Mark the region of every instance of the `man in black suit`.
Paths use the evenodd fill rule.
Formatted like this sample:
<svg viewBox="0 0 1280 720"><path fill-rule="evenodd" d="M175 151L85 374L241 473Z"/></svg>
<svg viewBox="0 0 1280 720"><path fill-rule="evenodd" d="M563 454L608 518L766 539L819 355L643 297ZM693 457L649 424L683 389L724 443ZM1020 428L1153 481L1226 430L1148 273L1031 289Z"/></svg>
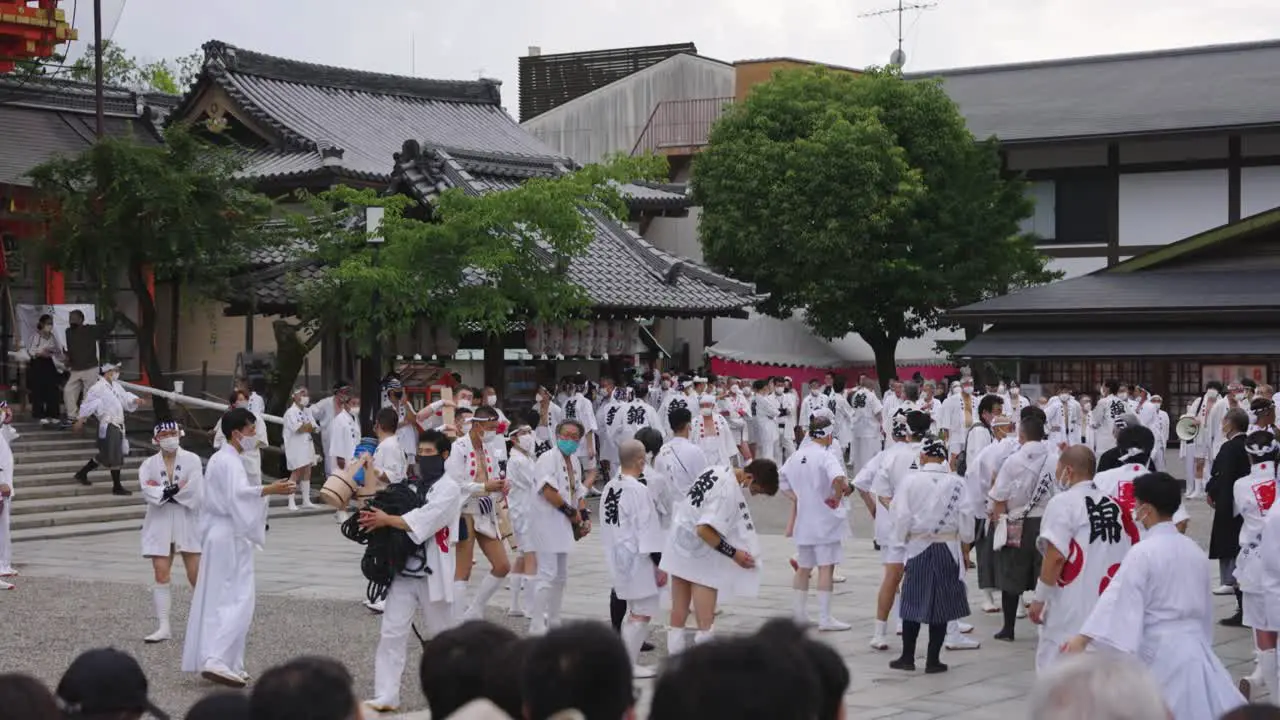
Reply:
<svg viewBox="0 0 1280 720"><path fill-rule="evenodd" d="M1220 622L1223 626L1238 627L1242 625L1242 596L1234 577L1234 563L1239 550L1238 542L1242 519L1234 512L1234 485L1237 480L1250 474L1251 464L1245 448L1245 441L1249 423L1249 416L1241 407L1227 411L1223 421L1223 434L1227 438L1213 460L1209 481L1206 487L1207 501L1214 510L1209 549L1209 559L1218 559L1222 584L1234 587L1237 606L1236 613Z"/></svg>

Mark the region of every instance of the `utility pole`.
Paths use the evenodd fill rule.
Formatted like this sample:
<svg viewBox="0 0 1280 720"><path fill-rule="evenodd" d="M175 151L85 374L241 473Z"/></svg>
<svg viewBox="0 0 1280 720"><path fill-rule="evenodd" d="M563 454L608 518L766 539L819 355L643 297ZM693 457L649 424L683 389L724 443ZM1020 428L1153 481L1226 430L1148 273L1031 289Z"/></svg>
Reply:
<svg viewBox="0 0 1280 720"><path fill-rule="evenodd" d="M104 86L102 19L102 0L94 0L94 37L95 77L96 136L100 141L105 135Z"/></svg>
<svg viewBox="0 0 1280 720"><path fill-rule="evenodd" d="M861 14L857 17L862 18L878 17L890 14L897 14L897 45L896 50L891 56L890 64L901 66L905 64L905 54L903 50L904 34L904 16L907 11L916 10L921 11L930 9L936 6L937 2L915 3L904 3L904 0L898 0L897 7Z"/></svg>

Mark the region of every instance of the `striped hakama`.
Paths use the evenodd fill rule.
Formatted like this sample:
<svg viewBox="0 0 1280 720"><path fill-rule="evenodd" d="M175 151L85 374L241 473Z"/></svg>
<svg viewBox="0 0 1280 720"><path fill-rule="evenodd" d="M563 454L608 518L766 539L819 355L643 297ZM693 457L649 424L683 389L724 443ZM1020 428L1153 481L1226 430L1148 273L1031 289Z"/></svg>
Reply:
<svg viewBox="0 0 1280 720"><path fill-rule="evenodd" d="M960 568L945 542L934 542L919 554L907 560L901 588L900 616L903 621L917 622L925 625L942 624L965 617L970 614L965 584L961 578Z"/></svg>

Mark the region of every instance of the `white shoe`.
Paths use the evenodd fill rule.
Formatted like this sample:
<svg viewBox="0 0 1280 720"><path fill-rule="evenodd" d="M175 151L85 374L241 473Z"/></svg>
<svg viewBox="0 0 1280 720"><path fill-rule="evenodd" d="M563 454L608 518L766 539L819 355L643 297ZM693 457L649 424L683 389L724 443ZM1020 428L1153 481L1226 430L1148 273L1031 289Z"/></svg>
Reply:
<svg viewBox="0 0 1280 720"><path fill-rule="evenodd" d="M1220 596L1234 595L1235 591L1234 587L1224 584L1212 590L1212 594Z"/></svg>
<svg viewBox="0 0 1280 720"><path fill-rule="evenodd" d="M16 588L16 585L2 580L0 580L0 590L12 590Z"/></svg>
<svg viewBox="0 0 1280 720"><path fill-rule="evenodd" d="M291 497L288 502L288 510L292 512L298 511L298 507L295 500Z"/></svg>
<svg viewBox="0 0 1280 720"><path fill-rule="evenodd" d="M160 627L157 631L149 635L144 638L144 643L149 644L154 644L166 641L171 639L171 631L169 625L165 624Z"/></svg>
<svg viewBox="0 0 1280 720"><path fill-rule="evenodd" d="M648 666L635 665L633 668L633 679L647 679L655 677L657 673L655 668Z"/></svg>
<svg viewBox="0 0 1280 720"><path fill-rule="evenodd" d="M948 650L956 651L963 650L975 650L980 648L981 643L978 641L963 635L948 635L944 642L944 647Z"/></svg>
<svg viewBox="0 0 1280 720"><path fill-rule="evenodd" d="M376 614L383 614L385 611L385 600L376 602L376 603L365 600L363 604L367 609Z"/></svg>
<svg viewBox="0 0 1280 720"><path fill-rule="evenodd" d="M992 614L1000 612L1000 607L996 604L988 601L984 601L981 607L982 612Z"/></svg>
<svg viewBox="0 0 1280 720"><path fill-rule="evenodd" d="M304 509L317 509L319 506L309 500L307 500L302 503L301 507Z"/></svg>
<svg viewBox="0 0 1280 720"><path fill-rule="evenodd" d="M11 567L7 567L0 570L0 577L16 577L20 575L17 570Z"/></svg>
<svg viewBox="0 0 1280 720"><path fill-rule="evenodd" d="M848 580L845 576L838 574L833 574L833 583L837 584L844 583Z"/></svg>
<svg viewBox="0 0 1280 720"><path fill-rule="evenodd" d="M237 689L245 687L247 683L244 678L237 674L227 670L215 669L207 666L201 673L203 678L213 683Z"/></svg>
<svg viewBox="0 0 1280 720"><path fill-rule="evenodd" d="M870 641L870 647L875 650L881 651L889 649L889 644L883 635L875 635Z"/></svg>
<svg viewBox="0 0 1280 720"><path fill-rule="evenodd" d="M851 625L832 618L828 618L819 622L818 629L821 632L839 632L851 630Z"/></svg>
<svg viewBox="0 0 1280 720"><path fill-rule="evenodd" d="M973 632L974 628L975 627L970 624L961 621L957 623L959 634L968 634Z"/></svg>
<svg viewBox="0 0 1280 720"><path fill-rule="evenodd" d="M1020 619L1027 617L1027 609L1020 604L1016 611L1015 617Z"/></svg>

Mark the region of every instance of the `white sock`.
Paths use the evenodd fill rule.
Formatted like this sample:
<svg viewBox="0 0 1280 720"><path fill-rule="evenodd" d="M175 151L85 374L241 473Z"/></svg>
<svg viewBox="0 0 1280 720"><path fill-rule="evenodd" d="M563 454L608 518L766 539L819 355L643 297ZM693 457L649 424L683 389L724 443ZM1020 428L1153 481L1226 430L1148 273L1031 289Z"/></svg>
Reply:
<svg viewBox="0 0 1280 720"><path fill-rule="evenodd" d="M817 594L819 602L820 614L820 620L824 622L831 620L831 608L832 592L819 590Z"/></svg>
<svg viewBox="0 0 1280 720"><path fill-rule="evenodd" d="M621 628L621 635L623 643L627 650L630 661L633 666L636 664L641 653L644 641L649 634L650 621L638 620L628 616L624 621Z"/></svg>
<svg viewBox="0 0 1280 720"><path fill-rule="evenodd" d="M953 637L961 634L959 631L959 622L954 620L947 623L946 628L946 637Z"/></svg>
<svg viewBox="0 0 1280 720"><path fill-rule="evenodd" d="M524 606L531 611L534 606L534 596L536 589L536 576L532 575L527 575L524 582L523 589L524 598L523 599Z"/></svg>
<svg viewBox="0 0 1280 720"><path fill-rule="evenodd" d="M710 629L697 631L694 636L694 644L697 645L703 644L712 640L714 636L714 628Z"/></svg>
<svg viewBox="0 0 1280 720"><path fill-rule="evenodd" d="M887 630L887 621L875 620L873 635L876 637L885 637Z"/></svg>
<svg viewBox="0 0 1280 720"><path fill-rule="evenodd" d="M519 614L522 609L523 592L527 578L523 575L511 573L511 597L509 611L510 614Z"/></svg>
<svg viewBox="0 0 1280 720"><path fill-rule="evenodd" d="M991 589L983 589L984 598L986 602L991 605L997 605L995 591Z"/></svg>
<svg viewBox="0 0 1280 720"><path fill-rule="evenodd" d="M315 505L312 501L311 489L312 483L308 480L299 484L301 495L302 503L304 507L311 507Z"/></svg>
<svg viewBox="0 0 1280 720"><path fill-rule="evenodd" d="M808 622L807 608L808 596L808 591L801 589L793 589L793 619L798 623L803 624Z"/></svg>
<svg viewBox="0 0 1280 720"><path fill-rule="evenodd" d="M686 647L686 633L684 628L669 627L667 630L667 647L669 656L674 656L684 651Z"/></svg>
<svg viewBox="0 0 1280 720"><path fill-rule="evenodd" d="M503 579L490 574L486 574L483 579L473 602L475 607L482 612L488 602L501 586Z"/></svg>
<svg viewBox="0 0 1280 720"><path fill-rule="evenodd" d="M152 589L154 607L158 623L162 630L170 628L170 620L171 594L169 584L156 584Z"/></svg>
<svg viewBox="0 0 1280 720"><path fill-rule="evenodd" d="M1259 651L1258 662L1261 671L1262 681L1268 688L1273 699L1276 697L1278 691L1277 680L1277 649ZM1250 694L1256 698L1256 693Z"/></svg>
<svg viewBox="0 0 1280 720"><path fill-rule="evenodd" d="M550 627L558 627L560 623L563 600L566 589L566 583L563 581L555 581L548 590L547 613L547 622Z"/></svg>
<svg viewBox="0 0 1280 720"><path fill-rule="evenodd" d="M467 599L468 582L464 580L455 580L454 584L452 616L455 622L460 621L468 606Z"/></svg>

